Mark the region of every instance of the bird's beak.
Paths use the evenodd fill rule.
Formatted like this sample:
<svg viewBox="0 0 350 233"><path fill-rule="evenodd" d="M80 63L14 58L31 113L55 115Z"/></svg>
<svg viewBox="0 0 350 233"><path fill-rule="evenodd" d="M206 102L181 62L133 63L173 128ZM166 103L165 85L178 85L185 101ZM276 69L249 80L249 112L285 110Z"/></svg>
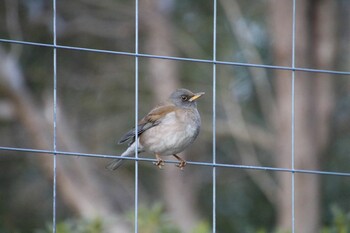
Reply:
<svg viewBox="0 0 350 233"><path fill-rule="evenodd" d="M192 102L199 98L206 93L204 92L200 92L195 94L194 93L194 97L193 95L189 100L191 102Z"/></svg>

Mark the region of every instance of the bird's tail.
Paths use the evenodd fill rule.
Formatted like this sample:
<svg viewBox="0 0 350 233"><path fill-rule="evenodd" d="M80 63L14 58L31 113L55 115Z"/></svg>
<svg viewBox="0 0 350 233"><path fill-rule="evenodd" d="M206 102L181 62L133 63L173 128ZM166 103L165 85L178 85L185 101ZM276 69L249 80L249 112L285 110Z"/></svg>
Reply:
<svg viewBox="0 0 350 233"><path fill-rule="evenodd" d="M107 164L106 168L110 170L115 170L117 169L124 163L125 159L116 159ZM135 148L135 144L134 143L128 147L126 151L123 152L121 156L124 157L125 157L129 156L134 155Z"/></svg>
<svg viewBox="0 0 350 233"><path fill-rule="evenodd" d="M107 164L106 168L110 170L115 170L119 168L124 162L124 160L122 159L116 159L112 161L108 164Z"/></svg>

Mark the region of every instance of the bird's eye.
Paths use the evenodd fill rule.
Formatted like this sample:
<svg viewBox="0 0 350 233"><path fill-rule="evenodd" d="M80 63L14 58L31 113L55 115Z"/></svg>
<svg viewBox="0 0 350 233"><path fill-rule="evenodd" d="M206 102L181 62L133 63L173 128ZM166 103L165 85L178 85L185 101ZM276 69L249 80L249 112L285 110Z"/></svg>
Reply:
<svg viewBox="0 0 350 233"><path fill-rule="evenodd" d="M187 101L188 99L188 97L184 95L182 95L181 98L183 101Z"/></svg>

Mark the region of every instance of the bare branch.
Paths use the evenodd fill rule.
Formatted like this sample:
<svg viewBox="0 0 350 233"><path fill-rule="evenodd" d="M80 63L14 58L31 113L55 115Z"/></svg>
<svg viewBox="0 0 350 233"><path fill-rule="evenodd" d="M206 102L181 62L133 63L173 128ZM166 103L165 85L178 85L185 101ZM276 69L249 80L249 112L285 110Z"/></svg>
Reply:
<svg viewBox="0 0 350 233"><path fill-rule="evenodd" d="M217 119L216 125L217 131L217 136L220 137L227 137L225 136L233 137L237 140L243 143L248 142L266 151L272 151L274 143L274 139L273 135L260 127L246 122L246 129L250 134L245 133L241 126L232 123L231 129L227 127L227 121L222 119ZM212 133L212 129L211 125L203 125L202 128L203 132Z"/></svg>
<svg viewBox="0 0 350 233"><path fill-rule="evenodd" d="M15 108L11 101L1 100L0 103L0 120L4 120L8 121L10 120L14 120L15 114L16 116L15 109Z"/></svg>
<svg viewBox="0 0 350 233"><path fill-rule="evenodd" d="M254 37L242 13L239 5L236 0L231 1L229 0L220 0L222 7L230 25L232 31L235 36L243 54L248 62L258 64L265 64L257 48L252 42ZM276 108L271 85L268 79L265 69L261 69L249 68L250 73L252 74L252 78L256 87L256 91L258 95L258 100L260 104L265 120L269 123L269 127L273 128L274 124L271 122L273 121L271 112L275 112Z"/></svg>
<svg viewBox="0 0 350 233"><path fill-rule="evenodd" d="M221 81L221 97L224 103L223 106L226 113L228 117L228 122L227 120L228 127L231 132L233 137L238 134L245 136L240 136L246 138L245 143L235 143L239 153L238 154L242 160L243 164L249 165L253 165L261 166L261 165L257 157L257 154L254 148L254 144L252 142L251 135L247 128L247 124L243 116L241 107L237 102L235 98L230 98L230 95L227 90L227 85L224 85ZM248 168L247 172L252 179L260 188L267 198L271 203L275 204L276 198L276 193L278 189L278 186L272 177L266 173L257 172L249 169Z"/></svg>
<svg viewBox="0 0 350 233"><path fill-rule="evenodd" d="M21 40L23 36L23 35L21 27L19 20L19 11L18 0L6 0L5 3L6 9L5 14L6 12L6 22L7 30L9 33L10 38L16 38L17 40ZM11 53L18 58L19 57L22 50L22 46L20 45L15 44L11 44Z"/></svg>
<svg viewBox="0 0 350 233"><path fill-rule="evenodd" d="M105 220L113 218L113 222L110 226L112 232L128 232L129 230L125 223L122 222L122 218L115 213L106 194L104 189L100 186L101 182L96 181L99 177L93 170L90 163L83 160L78 160L74 158L69 158L65 159L58 159L57 173L58 179L58 189L69 206L82 216L88 218L92 218L99 217ZM6 91L5 93L14 104L18 118L30 135L32 142L36 148L45 149L52 149L52 121L44 117L44 111L37 106L32 95L23 82L24 78L16 59L12 56L6 54L0 49L0 88ZM40 156L41 163L40 164L47 177L52 178L52 160L51 156ZM58 135L63 143L63 148L76 147L77 143L67 142L66 139L75 141L73 137L67 138L65 136L71 134L68 132L63 132L64 128L63 126Z"/></svg>

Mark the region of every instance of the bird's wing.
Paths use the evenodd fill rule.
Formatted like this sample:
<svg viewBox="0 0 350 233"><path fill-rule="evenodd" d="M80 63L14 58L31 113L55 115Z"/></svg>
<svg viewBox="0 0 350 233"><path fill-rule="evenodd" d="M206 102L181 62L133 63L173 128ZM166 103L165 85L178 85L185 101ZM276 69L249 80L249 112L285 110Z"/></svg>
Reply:
<svg viewBox="0 0 350 233"><path fill-rule="evenodd" d="M142 134L142 133L151 128L158 125L165 116L167 114L170 112L175 111L176 107L175 106L171 104L166 104L168 105L161 105L155 108L139 121L138 126L138 136ZM135 128L134 128L130 130L117 142L120 144L125 142L131 139L129 145L132 144L135 140Z"/></svg>

